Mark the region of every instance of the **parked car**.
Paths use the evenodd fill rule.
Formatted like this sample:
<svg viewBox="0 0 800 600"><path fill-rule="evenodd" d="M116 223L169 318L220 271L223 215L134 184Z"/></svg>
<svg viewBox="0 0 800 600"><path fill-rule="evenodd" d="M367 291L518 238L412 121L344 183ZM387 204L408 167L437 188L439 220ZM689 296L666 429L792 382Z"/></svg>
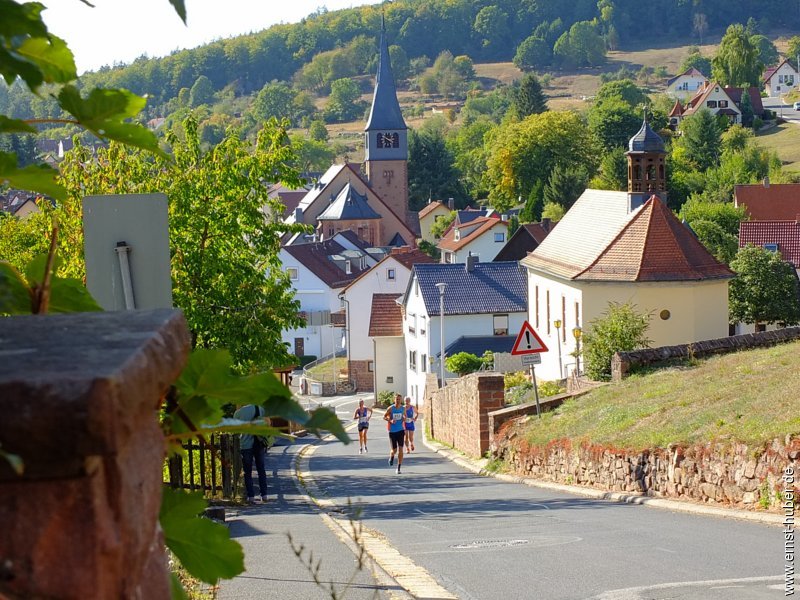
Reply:
<svg viewBox="0 0 800 600"><path fill-rule="evenodd" d="M795 102L793 106L794 110L800 110L800 102Z"/></svg>

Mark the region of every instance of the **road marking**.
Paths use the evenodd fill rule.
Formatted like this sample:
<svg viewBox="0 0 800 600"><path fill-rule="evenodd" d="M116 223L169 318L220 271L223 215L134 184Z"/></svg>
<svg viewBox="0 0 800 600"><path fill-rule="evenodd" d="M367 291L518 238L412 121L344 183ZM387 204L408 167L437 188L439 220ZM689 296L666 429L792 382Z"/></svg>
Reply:
<svg viewBox="0 0 800 600"><path fill-rule="evenodd" d="M592 600L641 600L647 596L642 595L655 590L665 590L691 586L698 587L724 586L729 587L735 587L731 584L768 583L783 581L783 576L765 576L761 577L715 580L676 582L628 588L608 591L600 594L592 598Z"/></svg>
<svg viewBox="0 0 800 600"><path fill-rule="evenodd" d="M366 527L345 517L336 516L335 512L341 514L342 508L330 500L320 497L322 493L308 469L310 458L319 446L307 445L298 452L295 464L296 473L299 481L308 490L310 498L324 511L330 511L324 513L336 527L335 533L341 538L345 535L350 544L359 543L365 550L369 557L399 585L414 598L424 598L434 600L459 600L456 596L440 585L427 571L402 554L390 544L384 535L377 531ZM333 440L333 436L327 436L323 441ZM352 429L355 423L345 429Z"/></svg>

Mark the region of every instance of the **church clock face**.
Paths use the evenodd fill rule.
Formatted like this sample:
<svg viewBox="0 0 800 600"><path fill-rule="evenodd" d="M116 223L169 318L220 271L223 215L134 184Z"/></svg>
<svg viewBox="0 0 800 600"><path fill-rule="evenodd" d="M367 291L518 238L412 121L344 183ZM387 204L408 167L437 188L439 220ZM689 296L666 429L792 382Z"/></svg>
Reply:
<svg viewBox="0 0 800 600"><path fill-rule="evenodd" d="M399 148L399 134L396 132L378 132L376 136L376 144L377 148Z"/></svg>

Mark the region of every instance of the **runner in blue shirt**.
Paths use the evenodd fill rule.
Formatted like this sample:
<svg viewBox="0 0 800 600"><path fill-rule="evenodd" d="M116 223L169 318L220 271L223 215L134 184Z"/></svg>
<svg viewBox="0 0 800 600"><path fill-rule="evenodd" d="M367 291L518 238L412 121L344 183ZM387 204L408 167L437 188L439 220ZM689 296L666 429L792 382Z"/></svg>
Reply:
<svg viewBox="0 0 800 600"><path fill-rule="evenodd" d="M412 452L415 450L414 443L414 439L415 423L418 417L418 413L415 407L411 403L411 398L406 396L405 401L404 411L405 431L405 442L406 452Z"/></svg>
<svg viewBox="0 0 800 600"><path fill-rule="evenodd" d="M388 462L390 466L394 464L395 453L398 453L398 463L396 473L401 475L401 467L403 460L403 452L405 432L405 422L404 420L405 410L402 404L402 396L396 393L394 404L387 409L384 415L384 420L388 423L391 448L390 458Z"/></svg>
<svg viewBox="0 0 800 600"><path fill-rule="evenodd" d="M359 453L368 452L367 447L367 434L369 425L369 421L372 416L373 410L370 408L364 406L364 401L360 399L358 408L355 411L353 418L358 420L359 446Z"/></svg>

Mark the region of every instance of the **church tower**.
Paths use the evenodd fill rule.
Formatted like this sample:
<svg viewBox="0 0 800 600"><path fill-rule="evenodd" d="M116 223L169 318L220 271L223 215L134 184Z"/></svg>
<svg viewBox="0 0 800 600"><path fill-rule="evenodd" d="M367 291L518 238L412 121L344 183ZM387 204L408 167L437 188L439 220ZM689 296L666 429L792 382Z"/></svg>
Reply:
<svg viewBox="0 0 800 600"><path fill-rule="evenodd" d="M628 188L629 210L634 210L643 204L653 195L658 196L663 202L667 202L665 161L666 155L663 139L648 125L646 113L640 131L629 140L629 150L626 154L628 159Z"/></svg>
<svg viewBox="0 0 800 600"><path fill-rule="evenodd" d="M378 68L371 110L365 129L365 163L366 175L371 187L381 198L404 222L408 222L408 183L407 170L408 152L407 129L399 106L386 39L385 25L382 19Z"/></svg>

